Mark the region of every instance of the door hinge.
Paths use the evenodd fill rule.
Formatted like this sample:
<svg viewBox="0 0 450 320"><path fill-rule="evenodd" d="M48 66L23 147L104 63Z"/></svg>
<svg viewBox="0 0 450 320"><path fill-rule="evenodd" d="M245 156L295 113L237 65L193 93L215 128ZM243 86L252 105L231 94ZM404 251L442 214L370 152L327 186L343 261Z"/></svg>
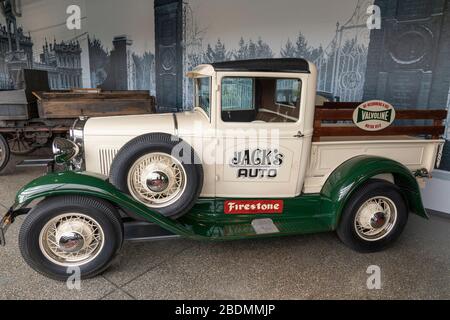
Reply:
<svg viewBox="0 0 450 320"><path fill-rule="evenodd" d="M294 134L294 138L304 138L305 135L300 131L295 135Z"/></svg>

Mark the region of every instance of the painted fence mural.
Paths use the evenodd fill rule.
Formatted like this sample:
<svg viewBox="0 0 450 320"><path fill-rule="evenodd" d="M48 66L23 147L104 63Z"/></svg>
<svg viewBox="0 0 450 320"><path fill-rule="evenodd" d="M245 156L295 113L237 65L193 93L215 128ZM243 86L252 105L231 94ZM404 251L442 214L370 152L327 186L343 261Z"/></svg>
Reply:
<svg viewBox="0 0 450 320"><path fill-rule="evenodd" d="M184 51L185 70L187 71L199 63L220 62L220 61L278 57L287 58L305 58L316 63L319 71L318 90L334 96L342 101L362 101L367 60L367 56L370 37L370 31L367 26L367 8L373 4L373 0L364 0L354 1L346 6L350 9L348 16L351 17L343 22L336 21L336 27L329 32L331 38L319 40L328 41L315 45L311 45L309 40L299 26L294 29L297 34L294 38L286 38L279 49L274 43L273 39L267 40L263 36L266 30L260 30L261 34L254 38L244 35L236 35L235 43L225 43L219 36L215 43L205 43L209 28L202 26L202 19L196 16L196 12L191 3L199 2L194 0L185 3L184 7L185 53ZM184 108L189 109L192 104L192 89L189 81L185 80L184 99L185 103ZM268 24L267 29L272 28Z"/></svg>

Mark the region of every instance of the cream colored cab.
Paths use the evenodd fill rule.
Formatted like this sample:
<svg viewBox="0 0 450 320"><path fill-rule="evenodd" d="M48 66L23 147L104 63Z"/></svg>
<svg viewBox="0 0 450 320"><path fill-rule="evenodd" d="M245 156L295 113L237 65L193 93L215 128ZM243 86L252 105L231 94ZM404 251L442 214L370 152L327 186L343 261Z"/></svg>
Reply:
<svg viewBox="0 0 450 320"><path fill-rule="evenodd" d="M221 72L217 74L217 85L216 110L222 111L215 114L215 118L218 135L218 145L216 158L224 161L216 163L216 196L223 197L235 196L244 197L294 197L300 195L302 190L308 161L312 134L312 121L308 122L310 114L314 112L307 97L315 98L315 70L311 73L284 73L252 72L243 74L239 72ZM243 111L236 110L225 95L238 83L237 89L241 89L244 84L252 88L253 96L257 97L261 94L260 100L252 105L249 101L242 103ZM285 92L298 89L298 95L291 101L276 101L286 99ZM258 112L252 110L256 105Z"/></svg>

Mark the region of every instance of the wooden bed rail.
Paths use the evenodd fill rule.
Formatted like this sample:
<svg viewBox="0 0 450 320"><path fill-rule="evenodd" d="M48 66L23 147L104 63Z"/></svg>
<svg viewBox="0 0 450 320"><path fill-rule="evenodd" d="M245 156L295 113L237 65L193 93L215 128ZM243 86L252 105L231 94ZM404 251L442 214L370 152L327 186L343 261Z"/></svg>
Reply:
<svg viewBox="0 0 450 320"><path fill-rule="evenodd" d="M317 106L315 113L314 132L313 141L320 141L321 137L340 136L393 136L397 135L422 136L433 139L439 139L445 132L445 121L447 117L447 110L396 110L396 120L432 120L434 125L399 125L395 123L383 130L374 132L364 131L353 124L353 116L354 110L362 103L344 103L328 102L321 106ZM345 121L348 123L332 123L336 121Z"/></svg>

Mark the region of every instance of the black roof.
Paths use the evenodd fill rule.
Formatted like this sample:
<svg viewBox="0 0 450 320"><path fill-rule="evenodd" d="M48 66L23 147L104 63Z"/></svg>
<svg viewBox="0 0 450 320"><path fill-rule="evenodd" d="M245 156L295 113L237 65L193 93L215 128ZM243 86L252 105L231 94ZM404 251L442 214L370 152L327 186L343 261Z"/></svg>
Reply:
<svg viewBox="0 0 450 320"><path fill-rule="evenodd" d="M228 61L224 62L212 63L213 68L217 71L238 71L261 72L281 72L304 73L310 73L309 63L306 60L297 58L283 58L279 59L258 59L250 60Z"/></svg>

